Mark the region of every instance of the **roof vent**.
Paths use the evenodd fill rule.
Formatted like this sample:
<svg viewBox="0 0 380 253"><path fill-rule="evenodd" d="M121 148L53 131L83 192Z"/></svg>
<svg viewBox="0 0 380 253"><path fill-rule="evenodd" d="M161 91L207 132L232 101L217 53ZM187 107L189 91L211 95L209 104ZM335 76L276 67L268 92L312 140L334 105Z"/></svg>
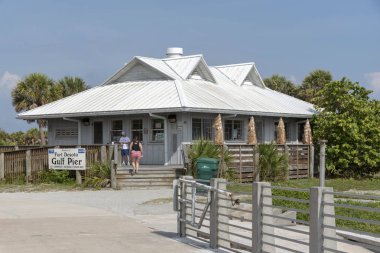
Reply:
<svg viewBox="0 0 380 253"><path fill-rule="evenodd" d="M183 54L183 48L175 47L169 47L171 48L167 48L166 54L168 58L174 58L181 57Z"/></svg>

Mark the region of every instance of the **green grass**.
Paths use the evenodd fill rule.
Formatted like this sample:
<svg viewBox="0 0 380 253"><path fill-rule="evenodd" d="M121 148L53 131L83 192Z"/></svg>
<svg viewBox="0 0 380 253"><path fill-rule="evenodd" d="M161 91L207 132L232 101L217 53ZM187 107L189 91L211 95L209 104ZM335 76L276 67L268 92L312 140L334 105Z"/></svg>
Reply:
<svg viewBox="0 0 380 253"><path fill-rule="evenodd" d="M380 190L380 179L368 179L364 180L346 179L331 179L326 181L326 187L333 187L334 191L346 191L350 190L365 191L371 191ZM340 207L336 207L335 210L336 215L347 217L360 218L369 220L380 221L380 213L371 211L358 210L349 208ZM378 234L380 234L380 226L372 223L365 223L353 221L348 221L340 219L336 219L336 223L337 227L341 227ZM319 186L319 179L300 179L298 180L291 180L282 182L272 183L272 185L295 188L303 188L307 189L314 186ZM335 201L336 203L375 208L380 209L380 201L361 202L352 198L345 197L344 199L339 199ZM272 189L272 195L290 197L300 199L309 199L309 192L300 192L277 189ZM299 209L304 210L309 210L309 205L305 203L301 203L293 201L277 199L273 199L273 205ZM246 185L229 185L227 190L234 192L246 192L250 194L252 191L251 183ZM298 212L297 215L297 219L308 221L309 219L309 214Z"/></svg>
<svg viewBox="0 0 380 253"><path fill-rule="evenodd" d="M0 182L0 193L7 192L38 192L59 191L67 191L80 190L84 190L85 188L76 185L75 182L65 183L51 183L29 184L12 184L8 183Z"/></svg>

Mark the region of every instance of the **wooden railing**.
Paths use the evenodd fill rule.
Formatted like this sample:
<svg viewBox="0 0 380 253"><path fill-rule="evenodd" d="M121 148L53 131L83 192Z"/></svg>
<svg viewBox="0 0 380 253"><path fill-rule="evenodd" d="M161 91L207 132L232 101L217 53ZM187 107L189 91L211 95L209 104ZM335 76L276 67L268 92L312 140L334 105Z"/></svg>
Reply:
<svg viewBox="0 0 380 253"><path fill-rule="evenodd" d="M36 183L42 179L41 172L48 171L48 149L55 148L74 148L77 146L57 146L33 147L28 149L5 151L0 151L0 180L4 180L9 183L15 183L19 181L24 181ZM81 147L86 149L86 167L89 168L96 162L101 162L105 163L112 159L113 159L113 146L97 145L82 145ZM90 172L87 168L82 174L83 177L88 177Z"/></svg>
<svg viewBox="0 0 380 253"><path fill-rule="evenodd" d="M258 172L259 153L258 146L245 144L226 144L227 147L232 156L232 159L229 165L229 168L234 170L235 176L239 182L254 182ZM287 175L288 179L307 178L313 176L314 154L314 148L312 145L296 144L289 144L285 145L276 145L279 152L288 154L289 162L288 173ZM188 167L191 162L188 158L188 150L191 146L191 144L183 144L183 155L184 165Z"/></svg>
<svg viewBox="0 0 380 253"><path fill-rule="evenodd" d="M20 146L0 146L0 153L9 151L22 150L34 148L40 147L38 146L30 146L20 145L22 146L18 145Z"/></svg>
<svg viewBox="0 0 380 253"><path fill-rule="evenodd" d="M295 144L288 144L286 145L277 145L277 148L280 153L287 153L289 160L288 179L309 178L307 177L313 176L314 150L313 145ZM257 146L245 144L227 144L228 148L233 157L230 167L234 169L237 176L240 182L253 182L258 171L258 164L259 154Z"/></svg>

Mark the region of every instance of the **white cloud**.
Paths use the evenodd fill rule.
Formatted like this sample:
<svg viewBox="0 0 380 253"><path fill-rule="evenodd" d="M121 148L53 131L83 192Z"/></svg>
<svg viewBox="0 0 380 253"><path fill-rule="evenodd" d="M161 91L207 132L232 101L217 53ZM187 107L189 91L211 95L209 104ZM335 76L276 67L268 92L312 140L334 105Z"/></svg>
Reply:
<svg viewBox="0 0 380 253"><path fill-rule="evenodd" d="M9 91L10 90L12 90L21 79L18 75L9 73L10 72L6 72L1 76L0 81L0 91L6 89Z"/></svg>
<svg viewBox="0 0 380 253"><path fill-rule="evenodd" d="M379 92L380 90L380 72L373 72L365 74L365 77L368 82L369 86L370 84L370 89L374 90L375 92Z"/></svg>

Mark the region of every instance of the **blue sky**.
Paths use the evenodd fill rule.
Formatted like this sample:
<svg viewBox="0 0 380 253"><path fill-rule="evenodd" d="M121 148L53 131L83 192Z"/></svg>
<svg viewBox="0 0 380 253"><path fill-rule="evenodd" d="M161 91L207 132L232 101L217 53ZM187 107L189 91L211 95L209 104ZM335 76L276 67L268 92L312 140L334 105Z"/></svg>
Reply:
<svg viewBox="0 0 380 253"><path fill-rule="evenodd" d="M135 55L160 58L164 57L166 48L175 46L184 48L184 55L203 53L208 65L220 65L254 61L263 78L276 74L282 75L299 84L308 73L318 68L331 71L336 80L344 76L374 91L373 98L380 99L380 0L339 0L303 1L295 0L229 1L223 0L161 1L153 0L125 1L69 0L63 1L31 0L0 0L0 128L8 132L28 129L37 126L17 119L11 101L10 92L18 80L33 72L42 72L54 79L69 75L82 77L91 87L100 84Z"/></svg>

